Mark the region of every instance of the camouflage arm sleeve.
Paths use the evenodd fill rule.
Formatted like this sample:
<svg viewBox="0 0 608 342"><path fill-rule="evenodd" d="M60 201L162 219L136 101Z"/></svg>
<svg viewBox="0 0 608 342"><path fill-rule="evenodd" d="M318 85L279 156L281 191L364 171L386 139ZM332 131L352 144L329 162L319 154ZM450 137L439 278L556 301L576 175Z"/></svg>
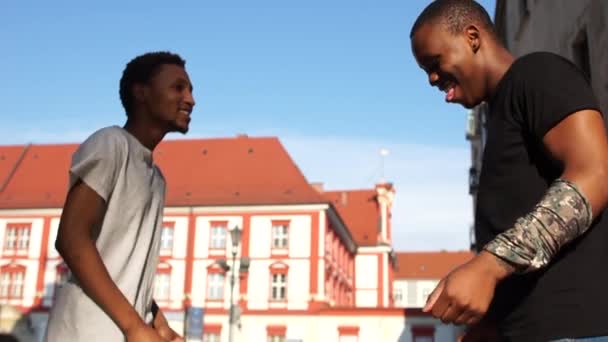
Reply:
<svg viewBox="0 0 608 342"><path fill-rule="evenodd" d="M483 248L512 265L517 273L524 273L537 270L546 266L562 247L582 234L590 227L592 220L592 210L588 201L572 182L562 179L557 179L550 187L543 198L531 213L517 220L514 226L500 234Z"/></svg>

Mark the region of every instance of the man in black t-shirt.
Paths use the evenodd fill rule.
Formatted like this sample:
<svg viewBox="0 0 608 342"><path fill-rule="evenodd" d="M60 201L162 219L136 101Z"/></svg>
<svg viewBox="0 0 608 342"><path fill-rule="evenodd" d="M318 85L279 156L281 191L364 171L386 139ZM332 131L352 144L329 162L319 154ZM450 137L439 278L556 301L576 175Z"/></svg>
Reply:
<svg viewBox="0 0 608 342"><path fill-rule="evenodd" d="M515 59L499 41L487 12L473 0L436 0L424 9L413 26L410 37L413 52L420 67L428 74L429 82L446 93L445 100L471 108L485 101L489 104L486 142L478 192L475 225L476 238L480 249L475 258L444 277L430 296L424 310L447 323L468 324L470 333L464 340L488 341L489 337L478 336L493 327L503 341L547 341L595 337L592 341L608 341L608 216L602 214L608 203L608 141L602 116L588 80L570 61L551 53L537 52Z"/></svg>

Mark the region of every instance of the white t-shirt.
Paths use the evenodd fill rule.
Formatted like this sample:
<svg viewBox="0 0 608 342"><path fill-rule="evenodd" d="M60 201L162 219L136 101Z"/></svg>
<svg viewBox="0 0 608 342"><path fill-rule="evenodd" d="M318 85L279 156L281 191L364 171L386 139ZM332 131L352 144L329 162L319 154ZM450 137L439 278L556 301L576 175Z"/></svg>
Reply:
<svg viewBox="0 0 608 342"><path fill-rule="evenodd" d="M165 181L158 167L153 164L151 151L145 147L133 136L121 127L113 126L97 131L85 141L73 155L69 183L70 189L79 178L106 201L107 208L96 246L112 279L143 319L149 322L151 318L152 289L159 253L165 190ZM45 341L55 342L78 341L90 342L125 341L124 336L118 327L104 311L83 292L76 279L71 276L67 283L58 290L54 304L51 308Z"/></svg>

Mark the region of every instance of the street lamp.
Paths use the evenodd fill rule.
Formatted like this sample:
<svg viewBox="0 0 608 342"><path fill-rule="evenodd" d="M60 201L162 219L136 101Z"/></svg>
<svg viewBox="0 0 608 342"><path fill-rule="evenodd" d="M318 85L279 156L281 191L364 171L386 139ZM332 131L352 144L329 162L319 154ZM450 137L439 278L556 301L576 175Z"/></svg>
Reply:
<svg viewBox="0 0 608 342"><path fill-rule="evenodd" d="M237 312L238 306L234 304L234 288L237 276L242 272L247 272L250 264L250 259L247 257L243 257L239 258L239 270L236 269L236 263L239 245L241 240L242 231L237 225L230 231L231 243L231 253L232 255L231 266L226 259L220 259L215 262L226 272L230 271L230 296L229 319L229 342L233 342L233 327L238 320L237 317Z"/></svg>
<svg viewBox="0 0 608 342"><path fill-rule="evenodd" d="M233 298L234 294L235 276L237 272L235 268L236 258L238 247L240 243L242 230L236 225L230 232L232 247L232 261L230 283L230 297L229 320L229 342L233 342L233 329L235 321L235 312L236 312Z"/></svg>

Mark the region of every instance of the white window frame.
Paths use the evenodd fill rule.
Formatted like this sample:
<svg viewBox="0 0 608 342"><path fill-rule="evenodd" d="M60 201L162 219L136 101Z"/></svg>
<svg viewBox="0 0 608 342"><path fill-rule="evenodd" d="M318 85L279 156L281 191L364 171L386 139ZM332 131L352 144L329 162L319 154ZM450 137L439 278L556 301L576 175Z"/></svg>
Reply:
<svg viewBox="0 0 608 342"><path fill-rule="evenodd" d="M275 224L272 227L272 248L277 249L287 249L289 244L289 225L285 223Z"/></svg>
<svg viewBox="0 0 608 342"><path fill-rule="evenodd" d="M210 273L207 278L208 282L207 291L207 300L223 300L225 295L225 278L226 280L225 274L221 273Z"/></svg>
<svg viewBox="0 0 608 342"><path fill-rule="evenodd" d="M286 300L287 284L288 279L287 278L287 274L283 273L273 273L271 279L271 300L276 301L282 301Z"/></svg>
<svg viewBox="0 0 608 342"><path fill-rule="evenodd" d="M227 227L222 225L214 225L216 226L211 226L210 230L210 245L209 245L211 249L225 249L227 241Z"/></svg>

